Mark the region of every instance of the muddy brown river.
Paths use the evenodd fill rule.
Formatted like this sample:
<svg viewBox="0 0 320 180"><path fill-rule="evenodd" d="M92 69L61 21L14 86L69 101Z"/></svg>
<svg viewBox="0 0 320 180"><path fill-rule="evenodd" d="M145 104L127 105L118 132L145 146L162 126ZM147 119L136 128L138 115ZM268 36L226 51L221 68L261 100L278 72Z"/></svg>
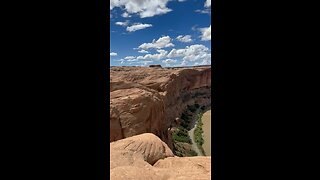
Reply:
<svg viewBox="0 0 320 180"><path fill-rule="evenodd" d="M206 156L211 156L211 110L205 112L202 117L203 126L202 127L204 132L203 135L204 142L203 146L202 146L205 152Z"/></svg>

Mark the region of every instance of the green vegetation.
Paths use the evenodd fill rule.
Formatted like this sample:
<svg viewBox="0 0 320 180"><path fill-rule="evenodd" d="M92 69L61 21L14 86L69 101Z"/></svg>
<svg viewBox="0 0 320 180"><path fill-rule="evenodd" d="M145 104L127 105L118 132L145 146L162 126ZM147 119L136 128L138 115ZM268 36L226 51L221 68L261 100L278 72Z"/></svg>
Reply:
<svg viewBox="0 0 320 180"><path fill-rule="evenodd" d="M191 156L198 156L197 152L196 152L193 150L191 150L190 153Z"/></svg>
<svg viewBox="0 0 320 180"><path fill-rule="evenodd" d="M197 125L194 134L195 141L198 147L203 154L205 154L203 149L202 146L204 142L203 135L203 130L202 128L203 124L201 118L202 118L202 114L201 113L194 116L196 114L194 113L203 112L206 108L207 110L206 106L200 106L199 104L195 104L190 106L188 105L186 110L181 114L181 120L180 125L172 135L173 141L173 150L174 154L181 157L191 156L195 156L199 155L193 150L192 149L192 142L189 136L188 132L190 129L191 123L196 116L198 124Z"/></svg>
<svg viewBox="0 0 320 180"><path fill-rule="evenodd" d="M193 113L195 113L197 109L195 106L196 105L188 106L190 105L187 106L189 110Z"/></svg>
<svg viewBox="0 0 320 180"><path fill-rule="evenodd" d="M201 146L203 145L204 141L202 137L203 130L202 127L203 124L201 118L202 115L199 114L198 117L198 121L197 126L194 132L195 138L196 143Z"/></svg>
<svg viewBox="0 0 320 180"><path fill-rule="evenodd" d="M176 132L173 133L173 140L179 142L191 143L191 140L188 134L188 131L185 129L181 127L179 127Z"/></svg>
<svg viewBox="0 0 320 180"><path fill-rule="evenodd" d="M173 147L173 151L176 156L182 157L186 157L197 156L198 154L194 151L192 149L192 145L187 143L179 142L175 142Z"/></svg>
<svg viewBox="0 0 320 180"><path fill-rule="evenodd" d="M194 133L195 142L196 142L199 148L202 152L204 154L205 154L203 149L202 146L204 142L203 135L202 136L203 132L202 126L203 126L202 120L201 117L202 119L202 114L198 114L197 120L198 122L195 130Z"/></svg>
<svg viewBox="0 0 320 180"><path fill-rule="evenodd" d="M188 115L184 112L183 114L182 112L181 119L184 121L181 122L181 126L185 129L189 129L189 126L191 122L191 118L188 116L190 115Z"/></svg>

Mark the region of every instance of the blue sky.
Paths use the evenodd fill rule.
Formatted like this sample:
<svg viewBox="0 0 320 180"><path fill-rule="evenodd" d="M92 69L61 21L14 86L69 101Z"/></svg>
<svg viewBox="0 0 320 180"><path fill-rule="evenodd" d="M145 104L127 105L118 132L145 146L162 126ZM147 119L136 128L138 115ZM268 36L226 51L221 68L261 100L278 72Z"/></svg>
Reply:
<svg viewBox="0 0 320 180"><path fill-rule="evenodd" d="M163 66L183 66L204 65L211 64L211 0L110 0L110 66L147 66L151 64L160 64Z"/></svg>

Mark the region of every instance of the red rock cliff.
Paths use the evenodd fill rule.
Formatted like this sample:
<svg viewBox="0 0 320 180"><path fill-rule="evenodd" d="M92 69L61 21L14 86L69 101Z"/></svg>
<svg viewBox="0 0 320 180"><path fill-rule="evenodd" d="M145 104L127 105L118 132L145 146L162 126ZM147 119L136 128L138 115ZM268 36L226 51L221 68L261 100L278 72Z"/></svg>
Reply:
<svg viewBox="0 0 320 180"><path fill-rule="evenodd" d="M172 143L169 128L175 125L175 119L181 115L187 105L192 105L196 103L200 105L210 105L211 101L211 66L204 67L182 68L157 68L135 67L115 67L111 68L110 73L111 78L110 83L110 142L132 136L144 133L153 133L159 137L171 147Z"/></svg>

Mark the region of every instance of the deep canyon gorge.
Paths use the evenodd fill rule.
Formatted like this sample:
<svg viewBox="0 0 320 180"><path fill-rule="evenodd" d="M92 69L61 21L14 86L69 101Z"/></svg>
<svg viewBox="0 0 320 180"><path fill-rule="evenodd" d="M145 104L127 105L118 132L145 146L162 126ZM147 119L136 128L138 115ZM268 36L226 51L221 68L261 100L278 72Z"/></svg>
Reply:
<svg viewBox="0 0 320 180"><path fill-rule="evenodd" d="M198 106L198 109L206 110L211 108L211 66L202 66L200 67L171 68L151 67L112 67L110 70L110 139L111 175L112 179L125 179L136 168L142 166L148 169L150 176L144 178L141 175L140 179L151 179L152 174L163 179L179 179L185 176L183 172L186 170L181 167L181 174L179 170L171 173L165 172L163 168L168 168L174 163L178 164L189 163L190 167L185 168L200 167L188 172L195 176L198 174L204 174L203 179L210 179L211 171L210 166L211 156L178 157L176 149L177 145L173 139L173 135L184 121L182 117L191 107ZM127 168L127 174L119 171ZM129 158L125 162L123 162L125 158ZM122 175L115 173L120 172ZM182 154L178 156L186 156Z"/></svg>

